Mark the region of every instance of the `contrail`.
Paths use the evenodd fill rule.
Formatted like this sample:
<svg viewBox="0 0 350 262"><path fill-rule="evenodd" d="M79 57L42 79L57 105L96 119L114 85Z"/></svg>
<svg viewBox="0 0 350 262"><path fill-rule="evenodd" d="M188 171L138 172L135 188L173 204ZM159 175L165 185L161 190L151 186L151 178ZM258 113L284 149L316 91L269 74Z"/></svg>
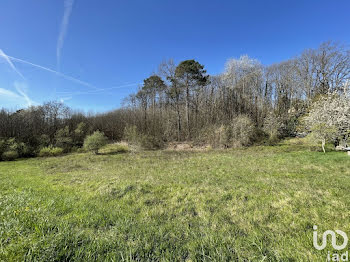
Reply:
<svg viewBox="0 0 350 262"><path fill-rule="evenodd" d="M57 71L40 65L21 59L6 55L0 48L0 56L4 57L11 67L14 70L24 79L25 79L22 74L18 71L14 65L11 60L25 64L44 70L57 75L70 81L95 89L90 91L72 93L70 92L58 92L62 94L68 93L71 94L72 95L89 94L94 94L103 91L122 88L137 85L143 83L137 82L128 84L124 84L124 85L101 89L91 84L73 77L62 73Z"/></svg>
<svg viewBox="0 0 350 262"><path fill-rule="evenodd" d="M14 84L15 88L20 95L22 95L22 96L26 101L28 106L30 107L33 103L33 102L29 97L25 91L25 89L27 89L26 85L24 84L26 83L22 83L16 82Z"/></svg>
<svg viewBox="0 0 350 262"><path fill-rule="evenodd" d="M95 87L95 86L83 81L70 76L64 74L49 68L36 64L30 62L17 58L6 55L2 52L0 55L5 57L5 59L7 58L13 66L11 60L19 62L25 64L30 65L37 68L53 73L68 80L72 81L85 86L92 88L96 90L100 90L99 88ZM18 71L17 72L21 75Z"/></svg>
<svg viewBox="0 0 350 262"><path fill-rule="evenodd" d="M0 56L2 56L7 62L10 66L21 78L25 80L24 76L19 72L10 59L2 50L1 48L0 50Z"/></svg>
<svg viewBox="0 0 350 262"><path fill-rule="evenodd" d="M65 37L67 32L68 24L69 26L69 21L73 6L74 2L74 0L65 0L64 3L64 13L63 17L59 34L58 38L56 51L57 61L57 67L60 68L60 64L61 52L64 42Z"/></svg>
<svg viewBox="0 0 350 262"><path fill-rule="evenodd" d="M97 94L98 92L110 90L115 89L119 89L121 88L133 86L142 84L143 83L136 82L134 83L126 84L118 86L114 86L114 87L100 89L91 91L81 92L77 92L73 93L69 92L57 92L60 94L64 94L68 95L69 94L71 96L75 95L88 94Z"/></svg>

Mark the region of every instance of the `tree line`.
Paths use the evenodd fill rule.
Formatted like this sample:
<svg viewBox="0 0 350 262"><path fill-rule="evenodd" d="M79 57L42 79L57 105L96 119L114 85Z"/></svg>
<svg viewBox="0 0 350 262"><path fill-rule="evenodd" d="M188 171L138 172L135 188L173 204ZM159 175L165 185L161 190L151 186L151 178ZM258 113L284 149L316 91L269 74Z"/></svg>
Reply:
<svg viewBox="0 0 350 262"><path fill-rule="evenodd" d="M55 145L67 151L81 147L85 136L98 130L104 133L110 140L117 141L123 139L139 142L150 148L161 148L166 142L179 141L189 141L195 143L211 144L215 146L228 147L252 144L259 141L270 141L296 135L302 118L307 115L313 103L322 96L332 93L344 94L344 86L350 77L350 50L345 46L331 42L325 42L315 49L307 49L297 56L285 61L267 66L245 55L237 59L229 59L226 63L224 72L218 75L209 75L204 66L195 60L185 60L176 65L172 59L161 63L158 72L146 78L137 92L125 98L122 108L102 114L87 114L73 110L58 102L48 102L40 106L34 106L14 112L4 109L0 110L0 134L2 151L12 143L23 144L27 147L28 155L32 155L43 146Z"/></svg>
<svg viewBox="0 0 350 262"><path fill-rule="evenodd" d="M194 60L183 61L177 65L171 60L162 63L157 73L144 80L144 83L137 93L130 95L126 101L126 107L129 111L129 124L136 126L140 133L157 138L161 141L193 141L204 142L222 140L229 146L239 143L235 137L244 140L252 140L242 143L247 144L263 139L267 136L271 139L295 136L301 117L307 113L311 104L321 96L336 92L340 93L344 91L344 85L350 76L350 50L337 43L327 42L322 44L316 49L308 49L292 59L264 67L260 62L245 55L237 59L229 59L226 64L224 72L218 75L211 76L206 73L205 66ZM247 134L240 134L245 130Z"/></svg>

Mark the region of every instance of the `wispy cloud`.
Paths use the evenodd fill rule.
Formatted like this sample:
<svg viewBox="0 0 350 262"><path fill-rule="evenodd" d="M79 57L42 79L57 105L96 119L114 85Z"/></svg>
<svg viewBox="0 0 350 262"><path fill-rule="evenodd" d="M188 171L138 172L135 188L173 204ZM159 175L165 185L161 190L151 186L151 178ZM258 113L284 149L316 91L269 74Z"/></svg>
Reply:
<svg viewBox="0 0 350 262"><path fill-rule="evenodd" d="M101 90L91 84L68 75L64 74L52 69L34 63L24 60L10 56L6 55L7 58L11 61L11 60L19 62L25 64L30 65L37 68L53 73L61 77L71 81L91 88L97 90Z"/></svg>
<svg viewBox="0 0 350 262"><path fill-rule="evenodd" d="M93 94L97 94L101 92L107 91L115 89L120 89L122 88L134 86L142 84L143 83L137 82L133 83L130 83L118 86L114 86L114 87L100 89L96 90L81 92L57 92L57 93L62 94L71 95L69 96L78 95Z"/></svg>
<svg viewBox="0 0 350 262"><path fill-rule="evenodd" d="M32 106L35 102L29 98L29 96L27 94L28 87L26 83L16 81L15 83L14 81L14 86L18 93L24 98L27 103L27 106Z"/></svg>
<svg viewBox="0 0 350 262"><path fill-rule="evenodd" d="M0 88L0 97L11 98L17 99L22 97L20 96L16 93L9 90L8 89Z"/></svg>
<svg viewBox="0 0 350 262"><path fill-rule="evenodd" d="M72 96L79 95L92 94L96 94L115 89L119 89L138 85L143 84L139 82L130 83L126 83L122 85L110 87L111 88L98 88L95 86L89 83L68 75L62 73L47 67L42 66L28 61L7 55L0 49L0 56L5 58L5 59L10 66L15 71L21 76L23 75L17 70L12 61L17 62L35 67L42 70L52 73L58 76L68 80L76 83L90 88L94 90L90 90L77 92L68 91L70 92L56 92L66 97L62 98L66 101L72 98ZM25 79L24 77L21 78Z"/></svg>
<svg viewBox="0 0 350 262"><path fill-rule="evenodd" d="M57 67L59 71L60 69L61 52L63 47L64 41L66 36L70 18L71 15L74 2L74 0L65 0L64 3L64 13L62 21L58 38L57 43L56 51L57 63Z"/></svg>
<svg viewBox="0 0 350 262"><path fill-rule="evenodd" d="M8 103L12 105L23 106L29 106L37 104L37 103L30 98L27 94L27 92L28 88L26 84L22 82L14 82L14 87L17 91L18 93L12 91L7 89L1 88L0 89L0 99L1 103Z"/></svg>
<svg viewBox="0 0 350 262"><path fill-rule="evenodd" d="M1 48L0 51L0 57L3 57L9 65L21 78L25 80L24 76L20 73L10 59L2 50Z"/></svg>
<svg viewBox="0 0 350 262"><path fill-rule="evenodd" d="M16 82L18 81L14 82L14 88L18 91L19 95L18 94L6 89L1 88L0 92L0 96L7 98L14 99L22 104L20 101L24 99L26 102L28 107L34 104L35 102L31 100L27 94L28 87L27 86L25 82ZM9 56L7 56L0 48L0 57L3 57L12 69L24 80L26 80L25 78L12 62Z"/></svg>
<svg viewBox="0 0 350 262"><path fill-rule="evenodd" d="M68 97L63 97L58 100L62 103L64 103L66 101L70 100L74 97L70 96Z"/></svg>

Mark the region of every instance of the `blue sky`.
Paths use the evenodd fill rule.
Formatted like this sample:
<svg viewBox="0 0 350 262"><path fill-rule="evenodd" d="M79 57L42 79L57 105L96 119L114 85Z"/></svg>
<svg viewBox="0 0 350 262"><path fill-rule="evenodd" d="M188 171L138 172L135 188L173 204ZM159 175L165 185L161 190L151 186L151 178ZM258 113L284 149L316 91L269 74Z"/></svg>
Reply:
<svg viewBox="0 0 350 262"><path fill-rule="evenodd" d="M138 83L157 70L159 63L166 59L172 58L177 62L187 59L195 59L202 63L210 74L222 73L226 59L246 54L260 60L264 65L287 59L300 53L303 49L316 47L323 41L332 40L350 44L350 1L346 0L327 1L305 0L284 1L254 0L201 1L179 0L175 1L159 0L140 1L96 0L2 0L0 4L0 107L15 109L42 103L49 100L61 100L73 108L96 112L106 111L119 107L123 98L137 89Z"/></svg>

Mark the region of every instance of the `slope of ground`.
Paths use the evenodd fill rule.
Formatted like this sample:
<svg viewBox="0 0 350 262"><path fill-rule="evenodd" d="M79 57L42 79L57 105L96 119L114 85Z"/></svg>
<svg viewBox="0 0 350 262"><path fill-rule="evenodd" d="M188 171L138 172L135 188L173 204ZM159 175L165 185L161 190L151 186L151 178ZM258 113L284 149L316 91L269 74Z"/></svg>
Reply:
<svg viewBox="0 0 350 262"><path fill-rule="evenodd" d="M341 152L322 153L309 151L301 146L288 144L271 147L257 147L235 150L214 150L193 152L177 151L156 151L133 153L114 153L110 151L102 155L94 155L86 153L68 155L55 158L39 158L0 163L0 261L143 261L157 260L166 261L314 261L325 260L330 244L324 251L317 251L312 244L313 224L318 226L320 234L326 230L340 229L350 234L350 157Z"/></svg>

